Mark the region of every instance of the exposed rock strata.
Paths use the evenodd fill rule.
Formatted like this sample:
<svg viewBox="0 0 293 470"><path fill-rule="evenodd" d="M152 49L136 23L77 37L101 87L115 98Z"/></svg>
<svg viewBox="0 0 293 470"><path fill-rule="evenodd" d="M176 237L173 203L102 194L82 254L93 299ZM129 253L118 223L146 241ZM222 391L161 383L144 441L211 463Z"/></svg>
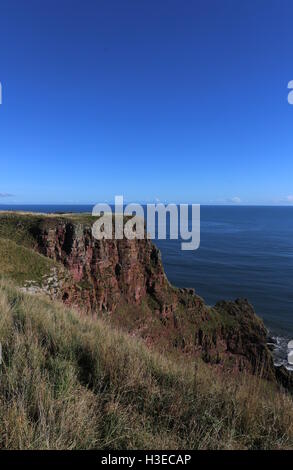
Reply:
<svg viewBox="0 0 293 470"><path fill-rule="evenodd" d="M33 231L37 250L44 255L62 263L71 275L62 288L62 298L65 303L79 307L81 311L97 315L102 312L111 314L111 321L127 329L130 333L141 336L150 344L155 343L163 348L170 348L190 354L201 355L206 362L229 367L233 370L244 369L254 372L259 371L265 376L274 377L274 369L271 354L267 346L267 332L261 320L256 316L252 307L246 300L237 300L233 302L218 302L213 309L206 305L202 299L189 289L176 289L170 285L164 272L159 252L150 240L117 240L97 241L92 237L90 225L72 222L58 218L48 220L44 218Z"/></svg>

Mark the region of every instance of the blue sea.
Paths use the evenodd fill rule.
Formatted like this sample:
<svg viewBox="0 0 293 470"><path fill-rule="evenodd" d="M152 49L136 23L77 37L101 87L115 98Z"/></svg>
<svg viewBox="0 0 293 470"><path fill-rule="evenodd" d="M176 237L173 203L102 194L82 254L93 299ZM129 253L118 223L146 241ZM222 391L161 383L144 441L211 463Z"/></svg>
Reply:
<svg viewBox="0 0 293 470"><path fill-rule="evenodd" d="M288 339L293 339L293 207L243 206L201 206L201 247L195 251L181 251L179 240L159 240L155 241L162 254L163 263L170 282L178 287L193 287L198 295L202 296L209 305L221 299L234 299L238 297L245 297L253 304L258 315L262 318L273 336ZM1 205L0 210L23 210L47 212L90 212L93 206L61 205L41 206Z"/></svg>

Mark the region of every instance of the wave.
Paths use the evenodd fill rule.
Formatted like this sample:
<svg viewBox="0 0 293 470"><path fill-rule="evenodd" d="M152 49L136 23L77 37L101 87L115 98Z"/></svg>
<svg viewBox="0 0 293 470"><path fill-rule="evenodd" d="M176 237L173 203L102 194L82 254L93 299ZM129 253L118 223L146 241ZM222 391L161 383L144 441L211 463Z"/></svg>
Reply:
<svg viewBox="0 0 293 470"><path fill-rule="evenodd" d="M271 336L271 341L267 344L272 347L272 351L274 360L274 365L277 367L284 366L287 370L292 371L293 371L293 365L289 364L288 361L288 343L291 338L279 336Z"/></svg>

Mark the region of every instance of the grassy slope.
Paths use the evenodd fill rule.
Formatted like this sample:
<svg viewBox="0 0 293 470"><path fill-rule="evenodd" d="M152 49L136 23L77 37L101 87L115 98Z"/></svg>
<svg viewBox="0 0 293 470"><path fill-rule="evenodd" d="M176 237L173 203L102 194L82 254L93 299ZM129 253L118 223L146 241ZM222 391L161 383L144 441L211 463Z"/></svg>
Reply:
<svg viewBox="0 0 293 470"><path fill-rule="evenodd" d="M77 313L47 299L20 293L14 287L1 282L0 287L0 335L3 353L3 362L0 368L0 448L33 449L95 448L110 449L155 448L214 448L293 448L293 403L290 397L277 391L273 384L246 375L231 377L217 373L201 362L176 362L150 351L139 341L119 332L102 322L79 317Z"/></svg>
<svg viewBox="0 0 293 470"><path fill-rule="evenodd" d="M49 275L52 269L58 265L53 261L25 247L23 247L10 240L0 238L0 274L15 281L19 285L23 285L25 281L33 281L37 284L41 286L44 276Z"/></svg>
<svg viewBox="0 0 293 470"><path fill-rule="evenodd" d="M40 286L42 285L45 276L50 276L53 268L61 273L62 269L60 265L32 250L36 242L31 232L44 220L42 215L24 213L20 219L19 213L10 213L0 212L0 274L6 278L11 279L22 287L26 281L31 281ZM48 216L48 223L56 223L52 216Z"/></svg>

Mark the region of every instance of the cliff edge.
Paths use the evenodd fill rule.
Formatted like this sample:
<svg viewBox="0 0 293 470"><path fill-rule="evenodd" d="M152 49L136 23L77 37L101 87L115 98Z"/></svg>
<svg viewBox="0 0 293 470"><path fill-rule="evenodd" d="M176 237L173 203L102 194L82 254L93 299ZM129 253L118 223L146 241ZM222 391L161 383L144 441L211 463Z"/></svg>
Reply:
<svg viewBox="0 0 293 470"><path fill-rule="evenodd" d="M31 281L29 272L18 276L19 282L27 290L34 288L36 292L44 290L51 295L62 300L65 304L77 307L83 314L106 317L114 324L125 330L132 335L142 337L148 345L174 353L199 356L207 363L233 371L244 370L255 373L259 372L265 377L274 379L275 375L272 357L267 345L267 331L247 300L239 299L234 302L220 301L213 307L209 306L191 289L179 289L171 285L166 277L159 252L155 245L149 240L107 240L97 241L92 236L91 229L94 219L88 214L65 214L55 215L16 213L1 213L0 218L0 240L19 246L29 254L51 262L50 270L47 275L42 274L37 288Z"/></svg>

